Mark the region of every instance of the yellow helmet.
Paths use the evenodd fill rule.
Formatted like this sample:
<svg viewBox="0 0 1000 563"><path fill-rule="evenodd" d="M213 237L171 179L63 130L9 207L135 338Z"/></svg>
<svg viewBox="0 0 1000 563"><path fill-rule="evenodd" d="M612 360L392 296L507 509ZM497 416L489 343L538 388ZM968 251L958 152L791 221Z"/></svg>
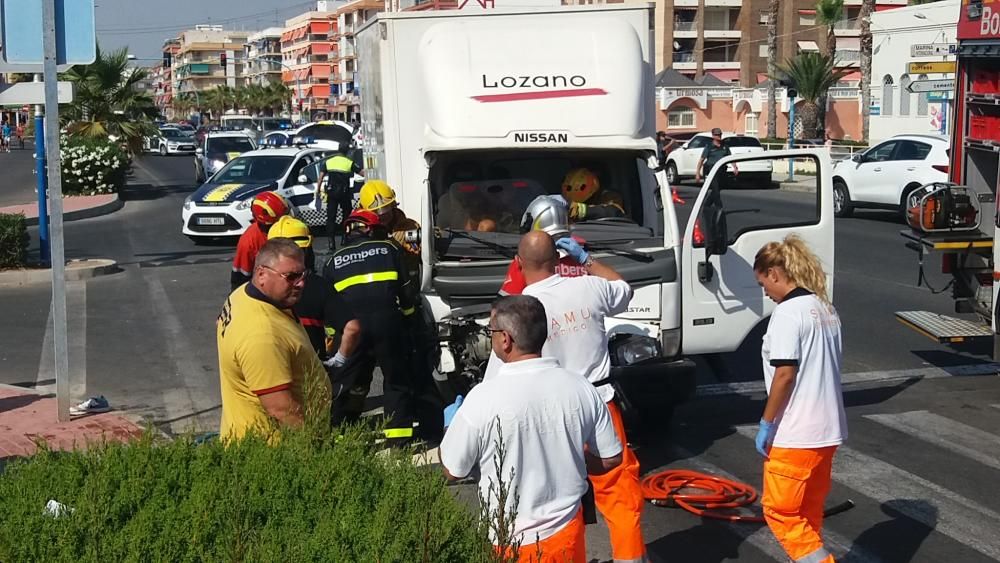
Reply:
<svg viewBox="0 0 1000 563"><path fill-rule="evenodd" d="M395 203L396 197L395 193L391 187L383 180L374 179L366 181L359 193L359 205L361 209L369 211L375 211Z"/></svg>
<svg viewBox="0 0 1000 563"><path fill-rule="evenodd" d="M290 239L300 247L305 249L310 247L312 243L312 237L308 226L300 220L287 215L282 217L268 230L268 240L279 238L286 238Z"/></svg>

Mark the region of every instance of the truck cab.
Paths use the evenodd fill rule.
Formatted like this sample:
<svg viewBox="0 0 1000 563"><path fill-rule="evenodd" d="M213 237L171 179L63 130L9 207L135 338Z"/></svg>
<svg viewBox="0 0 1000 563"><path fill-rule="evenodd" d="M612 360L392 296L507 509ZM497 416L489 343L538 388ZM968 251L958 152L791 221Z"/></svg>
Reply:
<svg viewBox="0 0 1000 563"><path fill-rule="evenodd" d="M719 162L695 200L675 210L664 172L656 170L652 22L652 4L581 6L468 13L460 12L383 13L358 31L359 57L366 61L359 74L366 177L384 179L395 188L401 209L421 223L420 283L425 315L438 339L430 363L439 386L457 392L481 379L491 349L483 328L523 232L522 216L529 203L540 195L566 194L568 172L585 168L596 181L596 194L612 194L624 210L623 216L577 221L571 224L572 235L584 240L594 256L618 270L636 290L627 312L607 320L613 379L659 381L679 401L694 389L694 365L687 355L733 351L773 308L758 286L751 267L755 253L765 243L795 232L803 236L833 272L832 189L829 158L817 151L801 150L733 155ZM789 208L767 209L767 201L752 202L745 191L722 190L721 171L740 162L777 169L812 160L814 191ZM771 181L760 180L759 191L774 200Z"/></svg>

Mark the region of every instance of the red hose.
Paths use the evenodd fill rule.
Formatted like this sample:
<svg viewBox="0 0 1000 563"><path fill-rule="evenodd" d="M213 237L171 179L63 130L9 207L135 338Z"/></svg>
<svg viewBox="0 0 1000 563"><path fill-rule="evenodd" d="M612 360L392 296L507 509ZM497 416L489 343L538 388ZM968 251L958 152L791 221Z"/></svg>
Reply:
<svg viewBox="0 0 1000 563"><path fill-rule="evenodd" d="M734 511L752 505L759 496L756 490L747 484L689 470L670 470L649 475L643 479L641 485L644 497L657 506L679 507L697 516L733 522L764 522L763 517L749 514L739 514Z"/></svg>

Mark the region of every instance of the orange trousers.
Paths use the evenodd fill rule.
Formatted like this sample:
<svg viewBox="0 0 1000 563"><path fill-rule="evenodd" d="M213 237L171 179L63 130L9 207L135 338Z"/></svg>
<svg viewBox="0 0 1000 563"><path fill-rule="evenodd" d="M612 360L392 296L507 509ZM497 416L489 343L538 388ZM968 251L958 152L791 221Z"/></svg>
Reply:
<svg viewBox="0 0 1000 563"><path fill-rule="evenodd" d="M646 550L640 523L644 500L640 484L639 463L633 451L628 447L622 416L617 404L612 401L607 403L617 435L623 446L623 461L619 466L603 475L590 475L589 478L594 488L596 507L609 527L613 558L615 562L638 562L645 561Z"/></svg>
<svg viewBox="0 0 1000 563"><path fill-rule="evenodd" d="M554 535L538 542L521 545L518 556L518 563L586 563L585 526L583 513L581 509L570 522Z"/></svg>
<svg viewBox="0 0 1000 563"><path fill-rule="evenodd" d="M761 502L765 519L770 529L789 556L797 563L834 563L834 558L824 547L821 535L825 500L831 488L832 461L837 446L807 449L772 447L764 464L763 491Z"/></svg>

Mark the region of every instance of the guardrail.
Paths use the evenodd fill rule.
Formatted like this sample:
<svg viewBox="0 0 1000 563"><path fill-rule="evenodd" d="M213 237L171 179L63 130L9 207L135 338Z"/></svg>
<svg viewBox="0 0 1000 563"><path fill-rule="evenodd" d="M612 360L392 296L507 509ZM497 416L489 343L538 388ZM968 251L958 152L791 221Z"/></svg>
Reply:
<svg viewBox="0 0 1000 563"><path fill-rule="evenodd" d="M870 147L866 146L842 145L834 144L830 149L831 157L834 161L851 158L854 154L867 151ZM786 144L768 143L763 143L764 150L783 150L787 149ZM823 148L821 145L801 144L796 143L796 148Z"/></svg>

